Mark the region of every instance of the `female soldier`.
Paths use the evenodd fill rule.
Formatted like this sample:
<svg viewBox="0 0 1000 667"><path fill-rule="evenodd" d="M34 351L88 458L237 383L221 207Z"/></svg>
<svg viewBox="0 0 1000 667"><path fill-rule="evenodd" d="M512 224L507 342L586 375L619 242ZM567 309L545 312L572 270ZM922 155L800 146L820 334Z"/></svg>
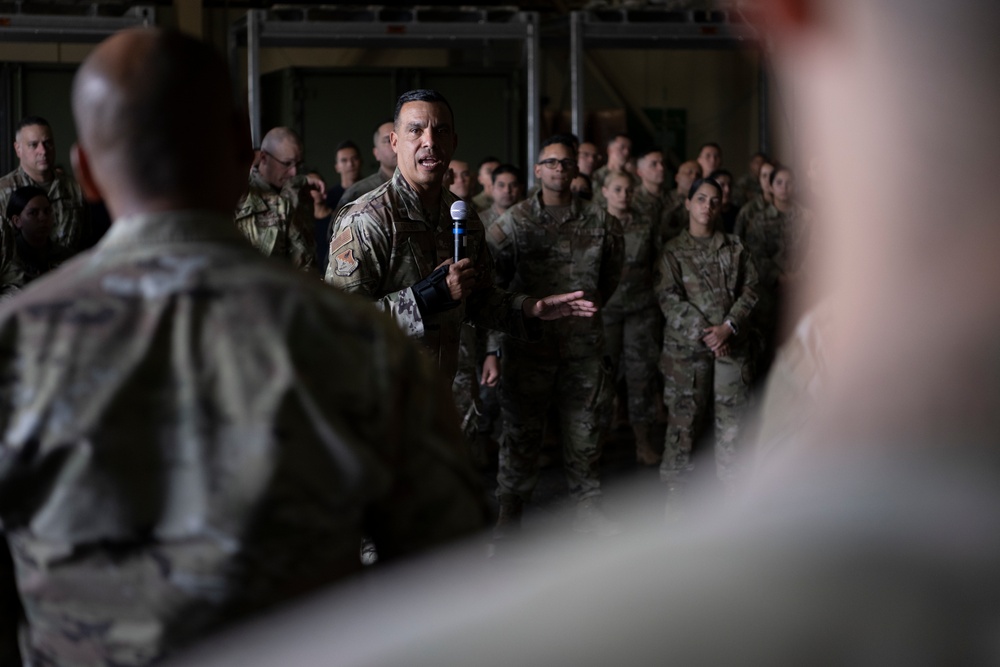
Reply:
<svg viewBox="0 0 1000 667"><path fill-rule="evenodd" d="M14 231L14 260L22 273L23 285L56 267L68 257L50 242L49 236L54 222L51 204L45 191L33 186L23 186L13 192L7 205L6 216Z"/></svg>
<svg viewBox="0 0 1000 667"><path fill-rule="evenodd" d="M760 302L755 316L764 342L763 356L757 366L760 371L766 370L777 346L781 341L778 328L786 304L784 296L798 271L805 246L805 237L809 230L811 214L795 201L795 178L791 169L784 166L776 166L770 176L769 183L773 200L759 213L747 221L742 238L746 246L752 254L759 273L760 285Z"/></svg>
<svg viewBox="0 0 1000 667"><path fill-rule="evenodd" d="M621 281L602 311L607 353L611 358L616 380L623 375L626 383L629 421L635 434L637 463L650 466L658 464L661 458L652 444L651 431L656 413L657 373L656 354L660 347L660 319L653 290L653 272L660 250L658 229L652 220L637 213L631 206L633 191L632 179L626 174L610 172L601 190L609 213L621 221L624 233L625 257Z"/></svg>
<svg viewBox="0 0 1000 667"><path fill-rule="evenodd" d="M740 210L735 222L734 231L745 242L745 229L750 220L761 213L771 202L771 191L770 180L777 166L777 162L766 161L761 166L758 173L761 193L750 199Z"/></svg>
<svg viewBox="0 0 1000 667"><path fill-rule="evenodd" d="M712 427L710 420L714 414L716 472L729 491L733 489L738 473L736 446L744 410L749 402L749 386L752 379L749 317L757 302L757 273L749 253L735 235L726 234L716 228L722 188L712 179L698 179L691 187L685 205L689 214L689 228L666 244L659 262L659 278L656 291L665 320L661 365L664 377L664 400L668 409L668 424L660 477L668 486L668 507L676 505L676 495L692 467L691 454L694 443Z"/></svg>

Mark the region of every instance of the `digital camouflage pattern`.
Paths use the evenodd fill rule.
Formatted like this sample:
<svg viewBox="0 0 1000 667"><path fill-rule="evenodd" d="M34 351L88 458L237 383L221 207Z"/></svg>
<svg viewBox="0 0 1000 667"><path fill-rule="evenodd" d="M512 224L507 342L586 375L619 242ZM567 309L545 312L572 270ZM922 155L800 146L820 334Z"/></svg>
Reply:
<svg viewBox="0 0 1000 667"><path fill-rule="evenodd" d="M690 469L690 455L696 441L714 425L717 472L720 479L730 484L739 474L736 451L740 427L748 401L752 370L750 317L757 302L757 273L752 259L737 237L717 231L709 238L697 239L686 231L667 243L660 260L657 294L665 320L661 365L664 381L664 400L668 410L668 421L661 477L668 481L682 479ZM701 339L707 327L721 324L727 320L733 321L740 333L730 338L730 355L717 359ZM714 411L714 424L708 422Z"/></svg>
<svg viewBox="0 0 1000 667"><path fill-rule="evenodd" d="M494 199L483 190L473 197L471 202L478 213L479 211L481 218L483 212L491 207Z"/></svg>
<svg viewBox="0 0 1000 667"><path fill-rule="evenodd" d="M600 452L601 420L611 396L610 364L606 360L601 312L591 318L568 318L542 323L542 340L534 344L504 337L501 400L505 429L500 451L497 495L514 494L526 499L537 480L539 454L546 415L551 405L558 409L562 428L564 460L571 496L578 501L601 493L596 467ZM487 237L496 262L497 283L536 297L579 290L601 306L609 301L621 278L624 255L622 227L618 220L597 206L589 206L574 196L563 217L557 221L543 205L539 194L508 209L491 228ZM497 349L500 337L492 336L488 349Z"/></svg>
<svg viewBox="0 0 1000 667"><path fill-rule="evenodd" d="M479 217L485 229L488 231L491 226L499 219L500 215L496 212L492 206L478 212Z"/></svg>
<svg viewBox="0 0 1000 667"><path fill-rule="evenodd" d="M63 250L62 255L72 255L84 249L91 242L88 210L80 187L72 177L67 175L55 175L51 183L45 184L36 183L20 166L0 179L0 215L4 220L3 224L9 227L10 223L6 219L6 208L13 191L23 186L35 186L45 191L52 207L53 225L50 235L51 241Z"/></svg>
<svg viewBox="0 0 1000 667"><path fill-rule="evenodd" d="M773 204L769 204L748 215L741 229L743 242L752 254L759 273L762 290L769 293L774 291L781 278L798 270L811 225L812 213L795 203L789 213L782 213Z"/></svg>
<svg viewBox="0 0 1000 667"><path fill-rule="evenodd" d="M277 191L264 181L257 170L252 169L249 179L249 190L237 205L234 219L238 230L265 256L283 258L299 269L310 271L315 269L315 244L313 236L313 204L311 198L300 196L300 189L307 183L304 175L290 179L281 190Z"/></svg>
<svg viewBox="0 0 1000 667"><path fill-rule="evenodd" d="M748 223L755 217L761 213L769 204L764 200L762 193L752 197L747 203L743 205L738 214L734 228L734 232L745 244Z"/></svg>
<svg viewBox="0 0 1000 667"><path fill-rule="evenodd" d="M456 308L424 316L418 308L411 286L428 276L439 264L453 256L453 233L449 210L456 197L444 189L435 219L430 219L422 209L418 195L397 169L393 179L364 196L338 215L325 281L341 289L361 295L375 302L376 307L390 315L409 336L420 338L450 382L457 370L460 326L465 320L479 327L504 331L523 338L534 336L521 309L526 296L503 291L494 284L493 262L484 237L484 229L477 215L471 211L466 221L467 256L473 260L476 276L472 294Z"/></svg>
<svg viewBox="0 0 1000 667"><path fill-rule="evenodd" d="M519 350L508 354L505 350L502 367L501 407L504 418L504 430L499 449L497 497L511 494L527 500L537 484L539 473L539 453L551 407L557 408L562 447L562 456L570 497L577 501L600 495L599 466L603 415L607 412L613 393L611 369L606 359L598 356L558 360L528 355Z"/></svg>
<svg viewBox="0 0 1000 667"><path fill-rule="evenodd" d="M634 427L651 424L654 419L659 391L657 364L661 347L662 320L654 291L654 271L662 248L658 218L651 218L633 209L619 219L623 227L624 249L624 261L621 281L603 311L603 319L607 353L611 360L615 381L624 376L627 388L629 421ZM654 216L659 207L651 207Z"/></svg>
<svg viewBox="0 0 1000 667"><path fill-rule="evenodd" d="M22 649L32 665L144 665L215 627L358 571L361 535L371 536L382 560L418 551L482 528L487 516L446 389L424 353L370 305L260 256L240 236L226 216L188 212L119 218L95 251L79 257L0 305L0 532L13 557L25 620L20 624ZM17 625L17 609L0 608L0 641ZM8 566L0 575L0 604L12 602L3 595L13 575Z"/></svg>

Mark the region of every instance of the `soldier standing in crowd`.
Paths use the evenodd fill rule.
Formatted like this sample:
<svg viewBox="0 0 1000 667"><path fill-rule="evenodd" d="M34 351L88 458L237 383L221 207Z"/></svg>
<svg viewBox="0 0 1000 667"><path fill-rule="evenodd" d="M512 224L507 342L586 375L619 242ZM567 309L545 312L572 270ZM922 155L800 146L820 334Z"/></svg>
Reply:
<svg viewBox="0 0 1000 667"><path fill-rule="evenodd" d="M632 206L637 214L644 219L655 221L663 242L672 235L667 234L666 220L669 213L683 201L674 189L664 189L666 169L662 150L654 147L640 152L637 157L636 170L639 181L632 200Z"/></svg>
<svg viewBox="0 0 1000 667"><path fill-rule="evenodd" d="M676 186L674 204L673 208L665 212L662 232L665 239L673 238L689 227L687 201L690 193L690 189L694 182L703 176L700 164L695 160L689 160L680 165L674 179Z"/></svg>
<svg viewBox="0 0 1000 667"><path fill-rule="evenodd" d="M69 258L68 251L52 242L51 231L54 221L52 207L44 190L33 186L25 186L15 190L7 203L6 218L12 229L14 251L13 258L18 276L17 283L22 286L30 282L51 270Z"/></svg>
<svg viewBox="0 0 1000 667"><path fill-rule="evenodd" d="M178 33L144 28L118 32L90 53L74 80L73 103L79 138L73 162L84 193L105 200L116 222L97 248L0 305L0 337L3 341L0 405L0 663L19 664L15 636L19 625L25 664L70 667L149 664L222 626L359 572L358 543L363 532L373 536L382 559L398 558L480 529L486 516L474 476L458 446L454 412L439 377L420 350L367 304L338 293L250 248L232 225L232 207L243 189L252 154L245 112L235 108L226 61L208 45Z"/></svg>
<svg viewBox="0 0 1000 667"><path fill-rule="evenodd" d="M540 449L550 405L556 407L559 414L564 462L570 494L577 505L576 529L606 535L614 534L618 528L604 516L597 502L601 494L599 468L602 420L612 392L611 370L605 355L602 319L599 315L591 319L569 319L544 325L542 340L534 344L504 337L501 399L505 432L500 449L497 493L501 509L494 535L504 537L519 526L523 507L538 481ZM623 248L621 225L603 209L585 204L570 192L570 182L575 175L577 159L570 139L556 135L543 142L534 173L541 183L540 193L512 207L491 227L487 237L496 262L498 284L537 295L578 286L588 297L601 304L608 302L622 274ZM498 349L499 336L491 335L490 349Z"/></svg>
<svg viewBox="0 0 1000 667"><path fill-rule="evenodd" d="M782 341L781 327L787 306L787 295L796 284L812 223L812 214L795 201L795 183L793 171L786 166L776 166L770 176L771 202L760 212L746 221L743 230L744 243L752 254L760 276L760 300L755 319L763 340L763 354L759 363L760 370L766 371L777 347Z"/></svg>
<svg viewBox="0 0 1000 667"><path fill-rule="evenodd" d="M470 167L467 161L453 159L449 164L448 172L445 178L445 184L450 192L459 199L471 204L472 181Z"/></svg>
<svg viewBox="0 0 1000 667"><path fill-rule="evenodd" d="M520 175L520 170L512 164L501 164L494 169L491 175L492 204L488 209L479 212L479 217L487 230L509 208L522 199L523 193L523 182Z"/></svg>
<svg viewBox="0 0 1000 667"><path fill-rule="evenodd" d="M691 452L704 432L715 432L715 458L718 477L732 493L740 476L737 446L745 411L749 403L752 372L750 317L757 302L757 272L749 253L735 236L716 230L716 215L721 199L721 189L713 180L697 179L684 205L689 210L689 228L667 243L660 259L656 292L665 320L661 365L664 381L664 399L668 412L668 423L660 474L668 489L668 505L676 508L682 488L692 469Z"/></svg>
<svg viewBox="0 0 1000 667"><path fill-rule="evenodd" d="M733 203L732 199L733 175L728 170L722 169L718 169L710 173L709 178L719 184L722 189L722 198L718 215L720 216L720 229L724 232L728 234L734 233L736 219L738 215L739 210Z"/></svg>
<svg viewBox="0 0 1000 667"><path fill-rule="evenodd" d="M699 150L697 161L701 169L701 173L703 177L707 177L713 172L721 167L722 163L722 153L721 148L718 143L713 142L709 142L702 145Z"/></svg>
<svg viewBox="0 0 1000 667"><path fill-rule="evenodd" d="M586 175L589 179L600 165L601 160L601 156L596 145L590 142L585 141L580 144L577 152L578 162L578 174Z"/></svg>
<svg viewBox="0 0 1000 667"><path fill-rule="evenodd" d="M302 141L294 131L286 127L275 127L266 133L262 141L257 163L250 171L248 188L236 206L235 221L237 228L263 255L284 258L297 268L308 271L315 271L315 242L313 236L313 200L308 191L317 187L322 194L326 190L321 180L304 175L298 177L298 171L302 166Z"/></svg>
<svg viewBox="0 0 1000 667"><path fill-rule="evenodd" d="M438 91L423 89L406 92L397 101L391 145L399 160L393 178L339 212L325 280L334 286L373 299L377 307L392 316L408 335L420 338L450 382L456 374L460 325L464 321L529 339L530 319L556 319L570 315L591 316L596 306L579 291L540 298L506 292L494 284L493 262L487 247L482 224L474 211L468 211L465 227L465 258L453 262L454 235L449 207L457 200L442 184L458 141L451 106Z"/></svg>
<svg viewBox="0 0 1000 667"><path fill-rule="evenodd" d="M359 181L362 164L360 148L352 141L346 140L337 145L335 156L335 170L339 177L339 183L327 186L325 198L327 207L335 211L340 199L349 188Z"/></svg>
<svg viewBox="0 0 1000 667"><path fill-rule="evenodd" d="M599 168L591 174L591 182L593 193L593 202L603 209L606 205L602 198L601 191L605 179L609 173L627 173L632 147L632 141L625 133L618 133L607 143L607 164Z"/></svg>
<svg viewBox="0 0 1000 667"><path fill-rule="evenodd" d="M481 213L492 205L493 201L492 188L492 173L501 164L499 159L493 156L489 156L480 161L477 171L477 182L482 188L480 192L472 198L472 202L477 211Z"/></svg>
<svg viewBox="0 0 1000 667"><path fill-rule="evenodd" d="M751 158L749 162L749 172L741 176L734 186L733 198L733 204L738 208L743 206L756 196L762 195L759 173L762 165L771 161L765 153L761 152L757 152Z"/></svg>
<svg viewBox="0 0 1000 667"><path fill-rule="evenodd" d="M338 210L391 179L396 168L397 160L396 154L393 150L389 139L393 128L393 120L386 120L376 126L373 136L373 154L379 165L378 170L371 175L358 181L348 188L339 201L337 205Z"/></svg>
<svg viewBox="0 0 1000 667"><path fill-rule="evenodd" d="M745 242L746 227L749 221L762 213L771 202L771 190L770 179L777 165L777 162L766 161L758 168L758 181L760 192L742 206L737 216L734 231Z"/></svg>
<svg viewBox="0 0 1000 667"><path fill-rule="evenodd" d="M621 281L602 311L607 352L611 359L616 386L620 378L625 378L629 421L635 436L637 462L648 466L660 464L660 457L652 441L652 432L659 395L658 370L657 365L662 339L662 321L653 289L653 273L662 248L658 217L647 217L631 205L633 193L632 181L626 174L609 174L604 187L604 198L608 203L607 212L621 222L624 235L624 261Z"/></svg>
<svg viewBox="0 0 1000 667"><path fill-rule="evenodd" d="M53 210L53 224L50 237L54 244L60 247L60 253L67 256L77 253L92 243L88 212L80 187L71 176L57 173L55 169L55 148L52 130L47 120L37 116L30 116L21 120L16 129L14 147L19 163L17 168L0 179L0 212L5 211L12 192L19 187L34 186L41 188L45 192Z"/></svg>

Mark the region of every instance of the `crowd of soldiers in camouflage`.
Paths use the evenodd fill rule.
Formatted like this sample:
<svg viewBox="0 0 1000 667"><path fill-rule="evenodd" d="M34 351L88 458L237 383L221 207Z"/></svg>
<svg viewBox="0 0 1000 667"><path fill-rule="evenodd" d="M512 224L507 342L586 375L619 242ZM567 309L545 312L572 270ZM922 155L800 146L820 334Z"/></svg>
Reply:
<svg viewBox="0 0 1000 667"><path fill-rule="evenodd" d="M796 200L793 171L758 153L752 157L748 173L737 180L722 165L722 149L712 142L701 147L697 158L679 164L670 185L669 154L654 146L634 153L628 135L615 135L606 145L606 160L598 146L571 136L544 148L534 168L539 185L526 193L524 171L490 156L479 161L474 182L469 162L450 156L443 184L449 195L434 214L424 211L397 168L392 118L375 126L372 152L379 169L361 179L361 150L349 140L336 149L338 183L327 185L319 171L303 168L304 143L291 128L275 127L264 135L244 195L233 214L237 229L264 255L282 257L301 270L325 274L327 283L368 296L429 348L446 377L453 377L453 394L472 457L481 469L499 463L500 536L511 515L516 523L537 479L539 448L551 410L556 408L571 497L582 503L600 496L598 473L601 447L619 410L631 425L639 465L657 466L669 490L679 489L691 471L691 452L702 440L715 443L718 477L728 485L738 478L741 458L736 450L754 384L764 376L777 342L783 294L796 275L810 225L808 211ZM504 335L492 329L527 331L524 324L496 313L519 307L523 297L494 296L466 300L462 308L425 316L408 287L427 275L451 248L450 228L433 241L411 234L406 244L430 243L414 255L398 258L390 240L384 262L361 260L372 244L369 228L347 223L378 188L401 198L377 208L386 220L404 211L415 231L428 221L449 220L448 205L459 198L471 204L483 226L467 233L477 276L495 275L498 287L536 296L582 289L599 304L600 314L587 322L546 323L542 337ZM72 177L55 168L52 129L42 117L28 117L19 125L14 146L21 166L0 180L2 294L8 294L95 242L101 233L91 228L92 211ZM708 179L719 187L710 204L710 244L698 242L690 220L692 185ZM733 338L720 355L706 341L710 327L722 325ZM594 510L596 531L613 533L615 528ZM549 190L563 192L561 206L543 200ZM547 187L546 176L567 181Z"/></svg>

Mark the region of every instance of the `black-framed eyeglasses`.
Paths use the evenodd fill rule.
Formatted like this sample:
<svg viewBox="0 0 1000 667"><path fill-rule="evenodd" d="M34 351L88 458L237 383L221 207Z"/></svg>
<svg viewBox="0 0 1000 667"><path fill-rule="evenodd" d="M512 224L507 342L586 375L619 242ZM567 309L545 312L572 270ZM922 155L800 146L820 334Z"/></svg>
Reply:
<svg viewBox="0 0 1000 667"><path fill-rule="evenodd" d="M302 161L288 160L283 160L279 158L265 149L261 149L261 152L282 165L286 170L294 167L298 170L302 169L304 164Z"/></svg>
<svg viewBox="0 0 1000 667"><path fill-rule="evenodd" d="M554 169L558 166L561 166L566 172L576 166L576 162L571 159L563 159L549 158L536 163L550 169Z"/></svg>

